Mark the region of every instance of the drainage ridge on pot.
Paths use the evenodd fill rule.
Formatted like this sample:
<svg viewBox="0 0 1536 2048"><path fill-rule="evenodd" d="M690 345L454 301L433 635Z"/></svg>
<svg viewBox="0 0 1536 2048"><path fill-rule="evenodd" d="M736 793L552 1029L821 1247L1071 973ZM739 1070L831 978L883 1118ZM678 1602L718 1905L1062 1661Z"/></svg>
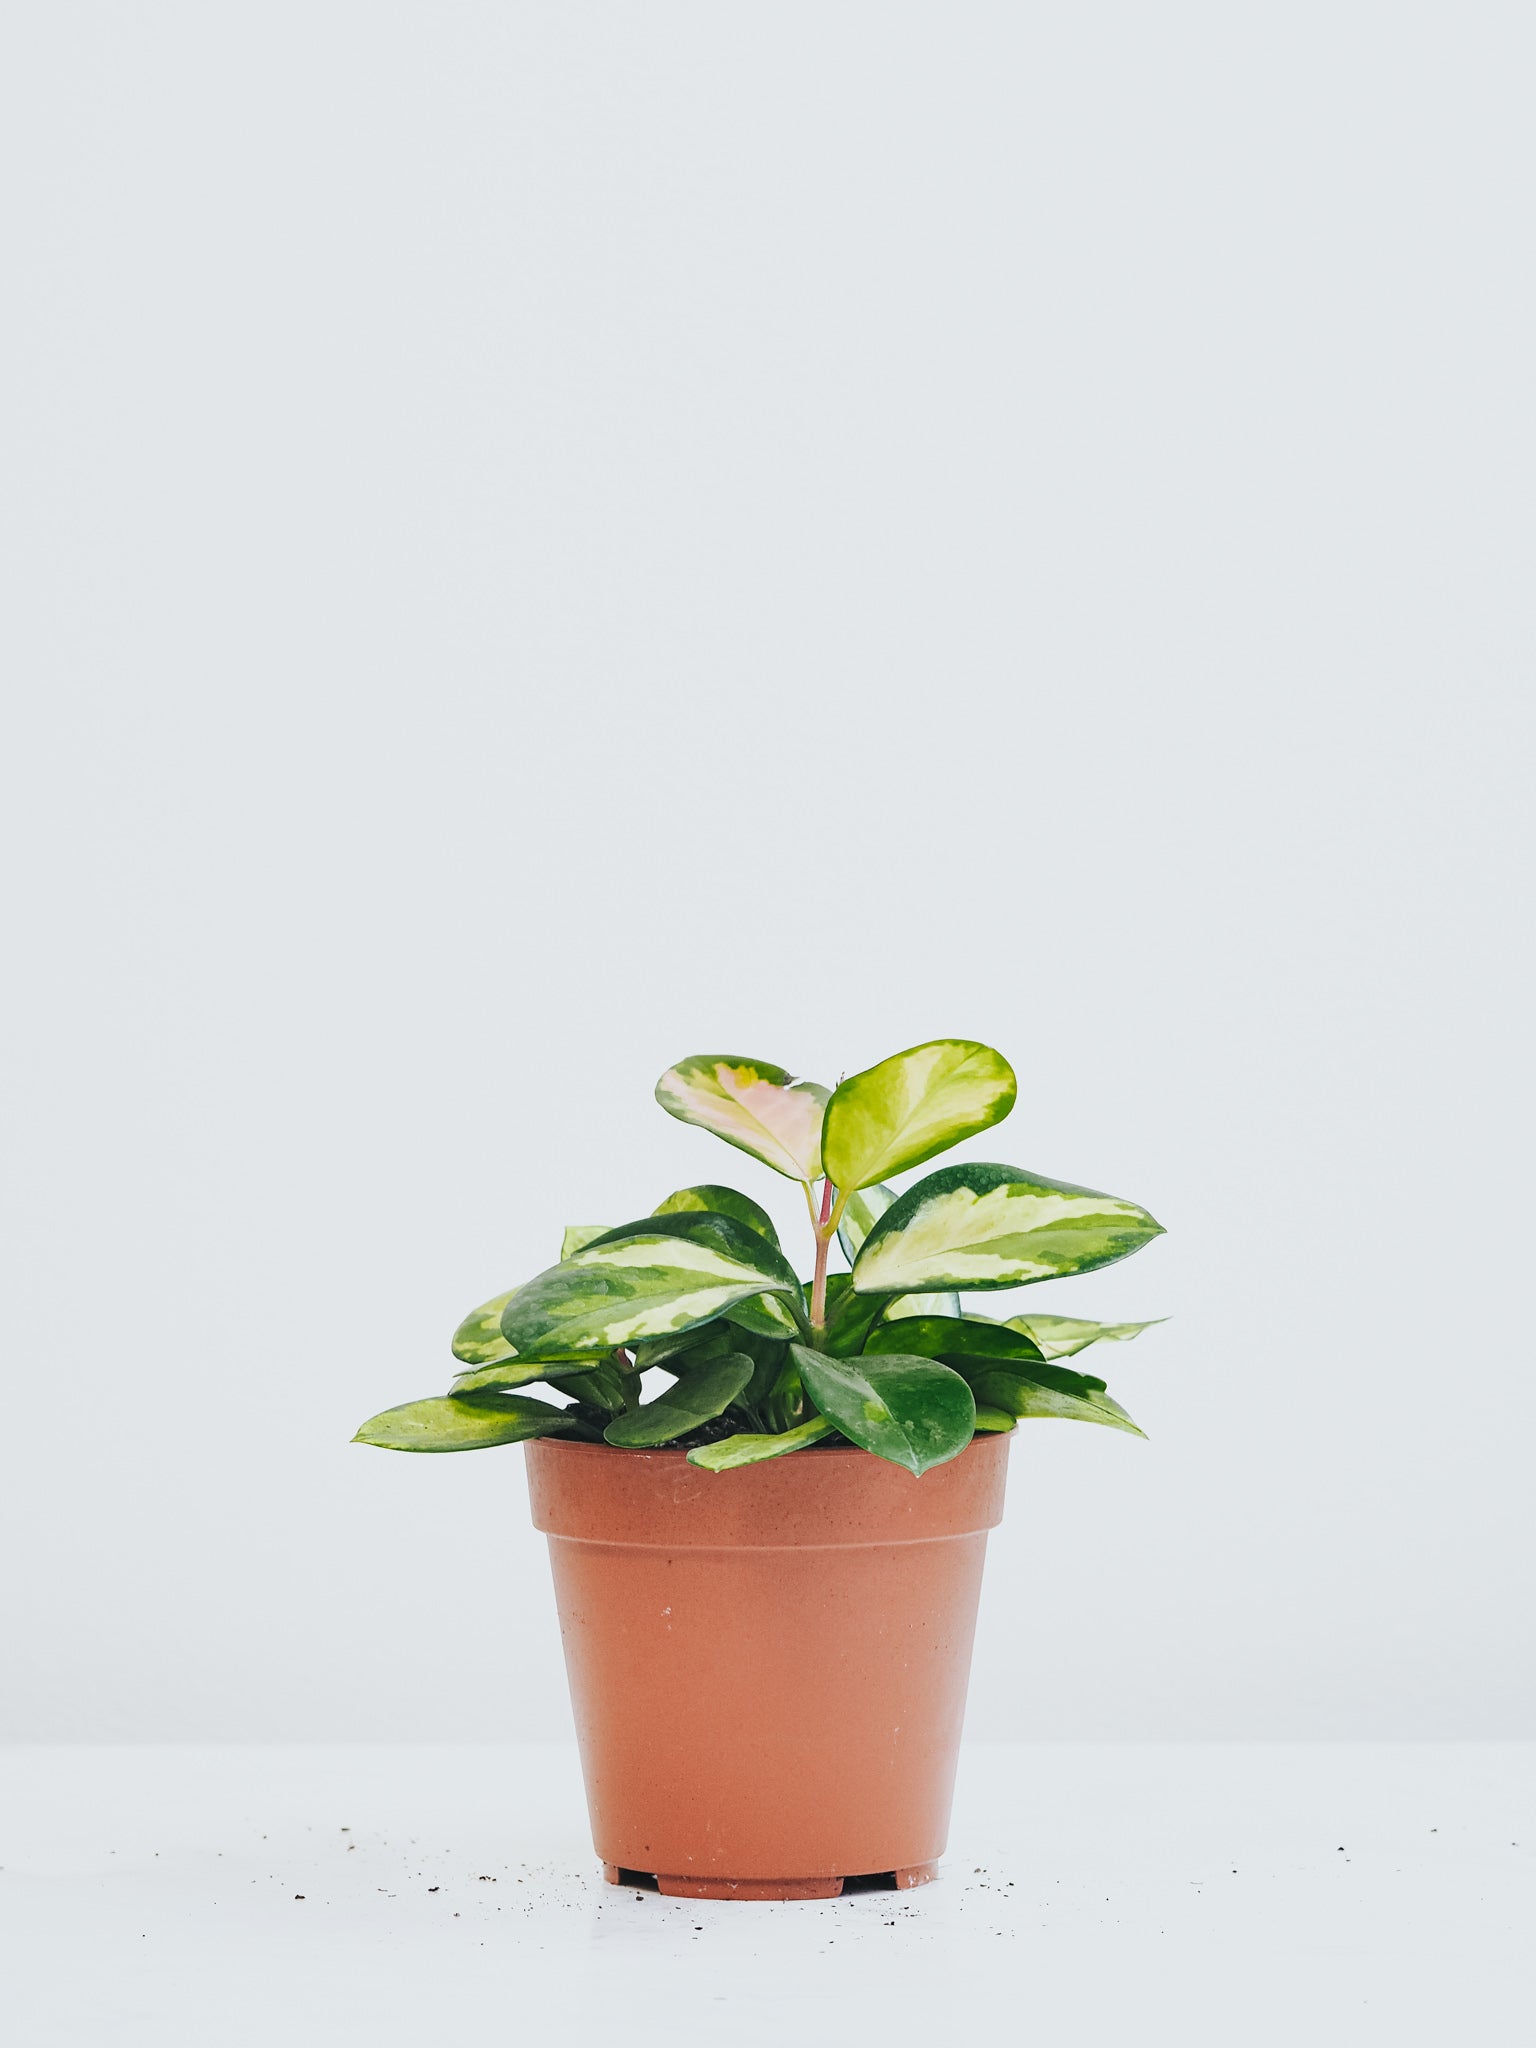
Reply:
<svg viewBox="0 0 1536 2048"><path fill-rule="evenodd" d="M1001 1517L1009 1438L994 1435L919 1478L856 1450L825 1449L719 1476L698 1470L679 1452L628 1453L545 1438L526 1447L532 1517L547 1535L596 1849L611 1880L642 1872L680 1895L749 1898L830 1897L846 1877L891 1871L897 1884L923 1882L945 1846L986 1539Z"/></svg>

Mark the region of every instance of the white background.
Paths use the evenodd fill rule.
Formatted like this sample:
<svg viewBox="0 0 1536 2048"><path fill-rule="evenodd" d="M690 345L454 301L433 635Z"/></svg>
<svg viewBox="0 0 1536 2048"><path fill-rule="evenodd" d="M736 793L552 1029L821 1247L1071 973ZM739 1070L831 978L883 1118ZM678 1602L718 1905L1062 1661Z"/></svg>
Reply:
<svg viewBox="0 0 1536 2048"><path fill-rule="evenodd" d="M4 29L5 451L7 1201L1 1733L58 1740L561 1737L569 1726L552 1604L515 1452L407 1460L348 1445L365 1414L444 1385L460 1314L550 1261L566 1221L622 1221L689 1180L734 1178L794 1227L799 1194L651 1104L656 1074L688 1051L744 1051L826 1080L939 1033L995 1041L1022 1076L1014 1119L969 1149L1142 1200L1171 1234L1123 1268L1031 1294L1035 1308L1175 1319L1106 1359L1111 1385L1151 1435L1026 1426L989 1572L969 1723L976 1737L1504 1737L1536 1734L1526 1170L1532 358L1530 18L1498 5L306 5L18 5Z"/></svg>

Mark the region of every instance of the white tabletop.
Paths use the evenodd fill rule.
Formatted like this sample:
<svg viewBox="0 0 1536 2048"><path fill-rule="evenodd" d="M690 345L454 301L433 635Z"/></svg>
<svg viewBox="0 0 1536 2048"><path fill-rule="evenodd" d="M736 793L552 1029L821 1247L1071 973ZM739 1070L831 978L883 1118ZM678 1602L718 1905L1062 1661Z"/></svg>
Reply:
<svg viewBox="0 0 1536 2048"><path fill-rule="evenodd" d="M1465 2043L1481 2048L1536 2039L1536 1745L971 1746L966 1750L949 1854L939 1883L913 1894L869 1893L813 1904L694 1903L605 1887L589 1849L575 1752L557 1745L460 1747L14 1749L0 1752L0 1930L9 2039L30 2048L99 2043L115 2048L305 2048L311 2043L559 2042L569 2044L933 2042L1076 2044Z"/></svg>

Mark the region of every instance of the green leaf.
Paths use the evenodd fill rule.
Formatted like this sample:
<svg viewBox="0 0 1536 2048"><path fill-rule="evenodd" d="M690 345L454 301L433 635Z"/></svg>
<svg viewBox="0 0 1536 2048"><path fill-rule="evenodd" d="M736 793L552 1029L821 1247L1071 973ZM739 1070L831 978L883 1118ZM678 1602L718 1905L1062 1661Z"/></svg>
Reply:
<svg viewBox="0 0 1536 2048"><path fill-rule="evenodd" d="M692 1325L682 1331L635 1343L633 1351L636 1368L641 1372L655 1368L662 1368L675 1374L741 1347L737 1342L735 1332L722 1320Z"/></svg>
<svg viewBox="0 0 1536 2048"><path fill-rule="evenodd" d="M906 1192L875 1224L854 1263L853 1284L861 1292L905 1293L955 1289L1000 1289L1094 1269L1130 1255L1161 1232L1162 1226L1136 1204L1006 1165L968 1163L939 1170Z"/></svg>
<svg viewBox="0 0 1536 2048"><path fill-rule="evenodd" d="M692 1449L687 1454L688 1462L714 1472L724 1471L778 1457L826 1440L838 1434L833 1425L819 1415L791 1430L775 1433L742 1433L713 1444Z"/></svg>
<svg viewBox="0 0 1536 2048"><path fill-rule="evenodd" d="M563 1370L554 1382L559 1391L570 1394L587 1406L613 1413L623 1411L626 1398L626 1383L633 1385L633 1376L622 1373L615 1364L605 1360L583 1371Z"/></svg>
<svg viewBox="0 0 1536 2048"><path fill-rule="evenodd" d="M719 1214L679 1215L661 1219L647 1218L612 1231L516 1291L502 1312L502 1334L521 1357L541 1350L601 1352L710 1321L740 1301L768 1291L798 1299L800 1282L780 1253L755 1232Z"/></svg>
<svg viewBox="0 0 1536 2048"><path fill-rule="evenodd" d="M704 1184L675 1191L652 1213L659 1215L701 1212L725 1214L754 1230L776 1248L780 1241L774 1224L767 1211L749 1197L732 1188L716 1184Z"/></svg>
<svg viewBox="0 0 1536 2048"><path fill-rule="evenodd" d="M824 1169L839 1190L862 1190L923 1162L960 1141L994 1125L1009 1113L1016 1099L1017 1080L1007 1061L995 1050L972 1040L939 1039L911 1048L841 1082L827 1106L823 1142Z"/></svg>
<svg viewBox="0 0 1536 2048"><path fill-rule="evenodd" d="M872 1332L865 1347L867 1354L906 1354L928 1357L951 1363L959 1359L1030 1364L1041 1362L1040 1348L1029 1337L1008 1327L975 1319L945 1316L927 1316L903 1320L896 1324L884 1323Z"/></svg>
<svg viewBox="0 0 1536 2048"><path fill-rule="evenodd" d="M600 1225L566 1225L563 1235L560 1256L561 1260L567 1259L598 1237L606 1234L612 1226Z"/></svg>
<svg viewBox="0 0 1536 2048"><path fill-rule="evenodd" d="M491 1402L438 1397L419 1400L386 1410L363 1424L352 1441L398 1451L419 1452L460 1452L568 1432L580 1427L578 1420L556 1406L526 1397L510 1396Z"/></svg>
<svg viewBox="0 0 1536 2048"><path fill-rule="evenodd" d="M826 1322L818 1347L833 1356L854 1356L863 1351L869 1334L878 1322L890 1299L884 1296L858 1295L852 1288L850 1275L833 1273L827 1277L826 1306Z"/></svg>
<svg viewBox="0 0 1536 2048"><path fill-rule="evenodd" d="M680 1120L703 1127L787 1177L808 1183L821 1176L820 1138L828 1090L818 1084L797 1080L778 1065L739 1056L697 1055L681 1061L660 1078L655 1095L662 1107Z"/></svg>
<svg viewBox="0 0 1536 2048"><path fill-rule="evenodd" d="M888 1185L880 1184L847 1194L837 1234L840 1245L851 1267L876 1221L898 1200L897 1191Z"/></svg>
<svg viewBox="0 0 1536 2048"><path fill-rule="evenodd" d="M1044 1390L1079 1398L1105 1391L1106 1384L1103 1380L1068 1367L1042 1361L1017 1360L995 1357L962 1356L957 1354L948 1361L973 1387L985 1376L999 1373L1011 1377L1017 1376Z"/></svg>
<svg viewBox="0 0 1536 2048"><path fill-rule="evenodd" d="M818 1411L855 1444L917 1475L958 1455L970 1441L974 1428L975 1406L969 1386L959 1374L934 1361L916 1356L897 1355L840 1359L797 1345L790 1347L806 1392Z"/></svg>
<svg viewBox="0 0 1536 2048"><path fill-rule="evenodd" d="M723 1318L734 1325L762 1336L790 1339L801 1337L805 1332L795 1317L776 1295L763 1294L749 1299L723 1311Z"/></svg>
<svg viewBox="0 0 1536 2048"><path fill-rule="evenodd" d="M1053 1368L1038 1368L1029 1376L998 1367L971 1374L970 1385L979 1408L998 1409L1024 1419L1071 1419L1106 1425L1144 1437L1144 1433L1099 1384L1089 1384L1081 1391L1068 1391L1042 1383L1039 1376Z"/></svg>
<svg viewBox="0 0 1536 2048"><path fill-rule="evenodd" d="M453 1355L464 1363L473 1366L483 1366L498 1363L513 1356L513 1350L501 1334L500 1317L514 1290L492 1299L467 1315L456 1330L451 1347Z"/></svg>
<svg viewBox="0 0 1536 2048"><path fill-rule="evenodd" d="M1006 1433L1015 1429L1017 1421L1016 1416L996 1408L977 1406L975 1426L978 1433Z"/></svg>
<svg viewBox="0 0 1536 2048"><path fill-rule="evenodd" d="M1146 1329L1169 1319L1165 1318L1109 1324L1052 1315L1031 1315L1007 1318L1005 1326L1028 1336L1038 1345L1044 1358L1054 1358L1071 1356L1096 1342L1107 1341L1128 1341Z"/></svg>
<svg viewBox="0 0 1536 2048"><path fill-rule="evenodd" d="M737 1399L754 1373L753 1359L735 1352L683 1376L652 1401L609 1422L604 1433L608 1443L631 1448L661 1446L722 1414Z"/></svg>

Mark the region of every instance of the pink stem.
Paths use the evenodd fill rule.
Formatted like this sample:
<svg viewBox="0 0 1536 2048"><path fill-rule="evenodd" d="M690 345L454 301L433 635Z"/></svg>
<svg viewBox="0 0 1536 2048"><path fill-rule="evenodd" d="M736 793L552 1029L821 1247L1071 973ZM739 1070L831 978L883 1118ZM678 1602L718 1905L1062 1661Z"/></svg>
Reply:
<svg viewBox="0 0 1536 2048"><path fill-rule="evenodd" d="M833 1199L833 1187L829 1178L824 1178L818 1223L811 1305L811 1320L813 1332L818 1338L823 1334L825 1323L827 1265L831 1234L827 1227L831 1212Z"/></svg>

